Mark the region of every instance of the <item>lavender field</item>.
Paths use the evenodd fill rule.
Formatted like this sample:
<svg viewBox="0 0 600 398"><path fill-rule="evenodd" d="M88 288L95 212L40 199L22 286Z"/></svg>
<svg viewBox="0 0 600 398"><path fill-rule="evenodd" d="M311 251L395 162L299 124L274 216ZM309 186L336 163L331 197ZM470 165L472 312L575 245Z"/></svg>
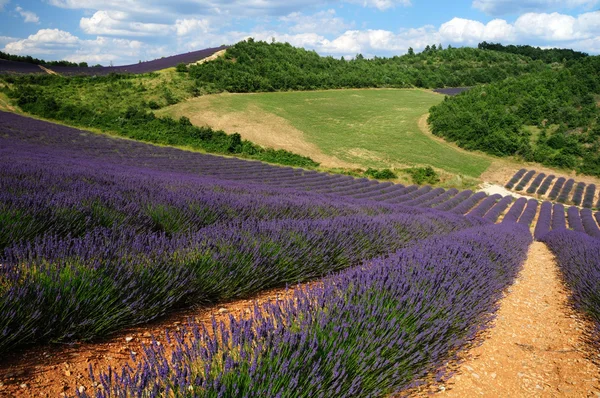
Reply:
<svg viewBox="0 0 600 398"><path fill-rule="evenodd" d="M219 51L227 49L227 45L222 47L209 48L197 51L165 57L150 61L141 62L136 64L117 66L78 67L64 66L52 66L48 68L53 71L62 75L70 76L74 75L95 76L103 76L112 73L138 74L154 72L164 69L174 67L181 63L188 64L192 63L210 56ZM37 65L24 62L19 62L4 60L0 60L0 74L12 74L16 73L27 74L47 73Z"/></svg>
<svg viewBox="0 0 600 398"><path fill-rule="evenodd" d="M90 368L90 377L97 382L98 390L79 392L85 396L299 396L381 396L405 390L427 375L445 373L444 365L491 320L503 291L512 284L524 262L532 237L529 227L534 227L536 239L546 241L558 256L581 309L597 314L598 302L593 285L581 285L591 271L582 259L598 254L600 230L591 210L523 199L425 186L408 186L202 154L107 137L12 114L0 113L0 353L14 352L33 345L93 340L134 325L146 323L177 309L247 297L264 290L319 279L319 283L297 290L291 298L255 308L254 314L211 329L191 328L173 336L174 352L154 343L136 356L134 365L108 371ZM568 251L573 242L582 242L582 251Z"/></svg>

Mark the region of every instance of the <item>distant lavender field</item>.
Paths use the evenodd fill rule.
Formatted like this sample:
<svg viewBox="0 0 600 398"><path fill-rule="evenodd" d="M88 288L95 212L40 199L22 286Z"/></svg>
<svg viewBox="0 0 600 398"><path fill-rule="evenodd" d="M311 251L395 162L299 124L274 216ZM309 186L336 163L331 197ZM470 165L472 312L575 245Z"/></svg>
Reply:
<svg viewBox="0 0 600 398"><path fill-rule="evenodd" d="M181 63L188 64L210 56L217 52L229 48L226 46L222 46L162 58L150 61L129 65L109 67L77 67L55 66L48 68L62 75L106 75L112 73L123 73L140 74L153 72L175 66ZM43 70L36 65L22 62L17 62L4 60L0 60L0 73L44 73Z"/></svg>
<svg viewBox="0 0 600 398"><path fill-rule="evenodd" d="M19 73L29 74L40 73L47 73L41 69L38 65L30 63L20 62L13 61L0 59L0 74Z"/></svg>
<svg viewBox="0 0 600 398"><path fill-rule="evenodd" d="M451 88L447 88L435 89L433 90L434 92L451 96L455 96L472 88L470 87L449 87Z"/></svg>

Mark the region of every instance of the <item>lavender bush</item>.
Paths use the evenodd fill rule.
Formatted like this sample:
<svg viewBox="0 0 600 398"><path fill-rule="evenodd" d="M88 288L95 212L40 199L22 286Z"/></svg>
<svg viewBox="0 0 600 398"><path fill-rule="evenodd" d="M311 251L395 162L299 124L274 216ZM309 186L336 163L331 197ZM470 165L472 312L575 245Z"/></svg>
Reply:
<svg viewBox="0 0 600 398"><path fill-rule="evenodd" d="M513 282L525 258L531 237L526 227L516 224L503 224L454 233L445 238L431 239L388 257L375 260L364 266L350 269L325 280L319 286L296 290L293 298L255 308L253 317L237 320L232 318L229 325L213 323L212 330L194 328L189 342L181 332L170 337L176 346L170 358L161 345L154 344L146 349L133 366L92 376L104 387L95 392L95 397L162 396L171 394L176 396L271 397L313 396L376 397L399 392L416 379L436 370L469 339L489 321L503 290Z"/></svg>
<svg viewBox="0 0 600 398"><path fill-rule="evenodd" d="M545 195L552 183L555 177L554 175L549 175L544 181L537 192L538 195Z"/></svg>
<svg viewBox="0 0 600 398"><path fill-rule="evenodd" d="M537 211L538 205L538 201L534 199L530 199L527 201L527 205L525 209L521 215L518 221L518 223L523 224L529 227L533 221L535 217Z"/></svg>
<svg viewBox="0 0 600 398"><path fill-rule="evenodd" d="M556 200L556 199L560 193L566 180L563 176L557 179L557 180L548 196L550 200Z"/></svg>
<svg viewBox="0 0 600 398"><path fill-rule="evenodd" d="M567 228L566 221L565 210L563 204L554 204L552 212L552 221L551 226L552 230L556 230L563 229Z"/></svg>
<svg viewBox="0 0 600 398"><path fill-rule="evenodd" d="M535 227L534 234L534 238L539 241L549 232L551 228L552 216L552 203L545 200L541 205L539 217Z"/></svg>
<svg viewBox="0 0 600 398"><path fill-rule="evenodd" d="M527 203L527 198L518 198L513 204L510 209L504 217L502 222L517 222Z"/></svg>
<svg viewBox="0 0 600 398"><path fill-rule="evenodd" d="M596 188L595 184L589 184L586 189L584 197L582 207L590 209L594 206L593 202L595 195Z"/></svg>
<svg viewBox="0 0 600 398"><path fill-rule="evenodd" d="M539 173L526 191L529 194L534 194L546 176L544 173Z"/></svg>
<svg viewBox="0 0 600 398"><path fill-rule="evenodd" d="M572 203L577 206L581 204L583 197L585 189L586 184L582 182L579 182L576 187L574 193L572 200Z"/></svg>
<svg viewBox="0 0 600 398"><path fill-rule="evenodd" d="M575 183L574 179L569 179L565 184L557 200L561 203L567 203L569 196L570 193Z"/></svg>
<svg viewBox="0 0 600 398"><path fill-rule="evenodd" d="M515 173L515 174L509 181L505 186L507 189L511 189L520 181L523 176L528 171L525 169L520 169L520 170Z"/></svg>
<svg viewBox="0 0 600 398"><path fill-rule="evenodd" d="M534 170L529 170L525 175L518 184L515 189L518 191L522 191L527 185L530 181L532 177L536 174L536 171Z"/></svg>
<svg viewBox="0 0 600 398"><path fill-rule="evenodd" d="M483 218L485 220L494 223L498 218L508 207L512 202L514 198L511 196L506 196L501 199L487 212Z"/></svg>
<svg viewBox="0 0 600 398"><path fill-rule="evenodd" d="M595 238L600 238L600 229L594 218L590 209L581 209L581 217L582 223L586 233L591 236Z"/></svg>
<svg viewBox="0 0 600 398"><path fill-rule="evenodd" d="M579 210L578 208L573 206L574 207L569 207L567 210L567 219L570 230L571 229L575 230L575 231L584 233L586 232L584 227L582 221Z"/></svg>
<svg viewBox="0 0 600 398"><path fill-rule="evenodd" d="M543 240L553 252L557 259L562 274L566 283L572 291L572 300L576 307L590 316L596 325L596 343L600 345L600 241L580 232L565 230L553 231L545 236Z"/></svg>
<svg viewBox="0 0 600 398"><path fill-rule="evenodd" d="M489 196L482 201L468 214L475 217L484 217L487 212L503 197L497 193L493 195Z"/></svg>

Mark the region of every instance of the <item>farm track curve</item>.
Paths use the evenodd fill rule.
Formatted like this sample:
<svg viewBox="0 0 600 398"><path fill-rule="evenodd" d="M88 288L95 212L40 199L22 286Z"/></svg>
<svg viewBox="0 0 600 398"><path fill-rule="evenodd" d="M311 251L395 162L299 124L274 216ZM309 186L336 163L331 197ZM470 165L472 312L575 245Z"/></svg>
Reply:
<svg viewBox="0 0 600 398"><path fill-rule="evenodd" d="M581 397L600 397L600 375L598 367L590 360L594 354L586 343L586 331L591 330L591 325L570 307L568 301L569 293L561 280L558 267L553 255L543 242L533 242L530 248L527 260L515 283L501 301L494 325L484 333L480 345L466 351L463 356L464 361L456 368L456 374L443 384L431 385L414 395L421 396L466 397L480 396L485 397L551 397L558 396Z"/></svg>

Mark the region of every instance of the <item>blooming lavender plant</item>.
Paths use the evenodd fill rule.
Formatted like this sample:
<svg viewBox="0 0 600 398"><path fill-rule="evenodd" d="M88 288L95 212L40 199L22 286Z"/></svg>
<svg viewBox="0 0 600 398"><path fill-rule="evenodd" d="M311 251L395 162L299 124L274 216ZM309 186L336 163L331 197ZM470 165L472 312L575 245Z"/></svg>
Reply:
<svg viewBox="0 0 600 398"><path fill-rule="evenodd" d="M433 238L388 257L375 260L364 266L352 268L325 280L317 286L296 290L292 298L256 307L252 316L244 319L232 319L228 325L213 322L212 329L192 328L190 341L181 332L170 339L177 345L169 358L163 346L149 346L133 366L93 376L103 387L92 393L97 397L162 396L171 394L176 396L305 397L313 396L374 397L400 392L417 379L437 370L489 321L503 290L512 283L524 261L531 238L527 227L516 224L503 224L465 230L438 239Z"/></svg>
<svg viewBox="0 0 600 398"><path fill-rule="evenodd" d="M534 238L539 241L549 232L551 228L552 216L552 203L545 200L541 205L539 217L535 227L534 234Z"/></svg>
<svg viewBox="0 0 600 398"><path fill-rule="evenodd" d="M600 238L600 229L594 218L590 209L581 209L581 217L582 223L586 233L591 236L595 238Z"/></svg>
<svg viewBox="0 0 600 398"><path fill-rule="evenodd" d="M595 195L596 188L595 184L589 184L586 189L584 197L582 206L585 208L591 209L592 208L594 204L593 202Z"/></svg>
<svg viewBox="0 0 600 398"><path fill-rule="evenodd" d="M503 219L502 222L517 222L527 203L527 199L525 198L518 198L514 203Z"/></svg>
<svg viewBox="0 0 600 398"><path fill-rule="evenodd" d="M544 173L539 173L526 191L529 194L534 194L546 176Z"/></svg>
<svg viewBox="0 0 600 398"><path fill-rule="evenodd" d="M509 181L505 186L508 189L512 189L521 179L525 174L528 171L525 169L520 169L520 170L515 173L515 174Z"/></svg>
<svg viewBox="0 0 600 398"><path fill-rule="evenodd" d="M521 215L518 221L518 223L523 224L527 226L530 226L534 219L536 214L538 205L538 201L534 199L530 199L527 201L527 205L525 209Z"/></svg>
<svg viewBox="0 0 600 398"><path fill-rule="evenodd" d="M530 181L532 177L536 174L536 170L529 170L524 176L518 184L515 189L518 191L522 191L527 185Z"/></svg>
<svg viewBox="0 0 600 398"><path fill-rule="evenodd" d="M586 313L594 321L596 328L595 343L600 346L600 241L592 237L580 232L563 229L549 233L542 239L556 256L559 267L566 283L571 290L573 304L580 310Z"/></svg>
<svg viewBox="0 0 600 398"><path fill-rule="evenodd" d="M538 195L545 195L548 190L550 187L555 177L554 175L549 175L544 181L540 187L537 192Z"/></svg>

